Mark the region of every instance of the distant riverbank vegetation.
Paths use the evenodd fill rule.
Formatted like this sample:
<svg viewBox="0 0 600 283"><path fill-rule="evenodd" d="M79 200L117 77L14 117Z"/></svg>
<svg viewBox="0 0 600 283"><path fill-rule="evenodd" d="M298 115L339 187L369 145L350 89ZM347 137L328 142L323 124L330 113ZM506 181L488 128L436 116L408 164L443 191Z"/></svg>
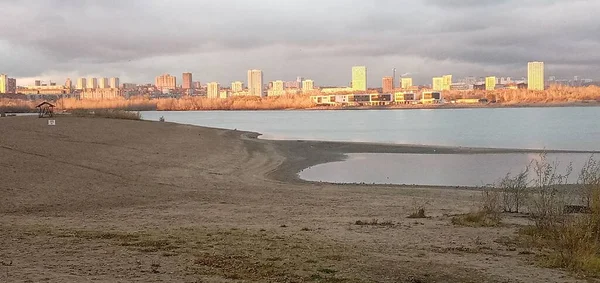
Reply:
<svg viewBox="0 0 600 283"><path fill-rule="evenodd" d="M160 110L171 111L206 110L272 110L295 109L306 109L316 107L309 95L293 95L261 98L252 96L238 96L224 99L186 96L179 98L158 98L154 99L144 96L140 96L127 99L95 100L81 100L73 98L58 99L55 103L59 110L87 109L115 109L135 111ZM579 87L553 86L544 91L531 91L520 89L511 89L488 91L481 90L461 91L445 91L442 96L446 102L463 98L487 99L487 101L505 105L532 104L547 104L589 102L600 102L600 86ZM4 98L0 97L0 112L30 112L35 110L35 106L42 101L33 101L25 99ZM406 107L401 105L391 105L387 107Z"/></svg>
<svg viewBox="0 0 600 283"><path fill-rule="evenodd" d="M552 86L544 91L531 91L524 89L506 89L490 91L481 90L463 91L448 91L443 93L444 99L448 101L455 99L468 98L485 98L489 101L494 101L505 104L556 103L583 102L590 101L600 101L600 87L596 86L582 87Z"/></svg>

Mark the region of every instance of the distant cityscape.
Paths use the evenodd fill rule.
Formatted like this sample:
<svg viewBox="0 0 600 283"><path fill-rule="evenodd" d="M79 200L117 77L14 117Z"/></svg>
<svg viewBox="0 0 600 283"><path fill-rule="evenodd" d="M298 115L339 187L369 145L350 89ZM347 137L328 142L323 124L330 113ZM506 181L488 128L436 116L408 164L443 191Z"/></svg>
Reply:
<svg viewBox="0 0 600 283"><path fill-rule="evenodd" d="M487 91L505 89L525 89L541 91L552 85L561 85L577 87L594 84L593 80L580 78L576 76L572 79L558 79L554 76L549 76L546 81L544 62L529 62L527 66L528 78L495 77L497 76L479 77L472 76L454 80L450 74L437 77L433 77L430 85L413 85L413 78L406 76L396 76L394 68L391 75L383 77L379 88L368 88L368 72L366 66L356 66L351 69L351 83L347 86L325 86L317 87L315 81L298 76L294 81L275 80L267 83L263 81L263 71L256 69L248 70L246 82L240 81L235 81L225 87L218 82L210 82L203 84L198 81L194 81L192 73L186 72L182 74L181 84L177 84L177 77L170 74L163 74L156 77L153 84L144 84L122 83L118 77L105 78L85 77L78 78L74 84L68 77L63 85L50 81L35 80L33 85L20 86L16 80L5 74L0 74L0 94L17 96L21 95L30 96L53 96L73 98L98 100L144 96L152 98L189 96L203 96L209 98L225 98L237 96L251 96L266 97L307 94L314 96L336 94L359 94L363 93L400 94L419 92L467 91L478 90Z"/></svg>

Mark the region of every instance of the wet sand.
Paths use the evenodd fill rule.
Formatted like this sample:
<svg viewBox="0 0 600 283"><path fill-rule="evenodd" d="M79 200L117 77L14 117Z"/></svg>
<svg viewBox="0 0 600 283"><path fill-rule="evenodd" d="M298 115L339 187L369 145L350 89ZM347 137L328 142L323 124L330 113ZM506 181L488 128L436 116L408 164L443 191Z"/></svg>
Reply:
<svg viewBox="0 0 600 283"><path fill-rule="evenodd" d="M0 120L0 282L393 282L578 282L567 273L534 266L535 252L513 244L517 229L528 222L522 217L507 216L502 227L490 228L455 227L450 222L452 215L473 211L480 193L472 190L375 185L338 185L306 182L298 179L297 172L311 165L343 158L343 152L450 153L511 152L515 150L429 147L327 142L257 140L259 134L156 122L66 117L56 117L57 126L47 126L46 120L32 117L7 117ZM407 219L417 206L424 206L429 219ZM387 225L355 225L356 221L374 221Z"/></svg>

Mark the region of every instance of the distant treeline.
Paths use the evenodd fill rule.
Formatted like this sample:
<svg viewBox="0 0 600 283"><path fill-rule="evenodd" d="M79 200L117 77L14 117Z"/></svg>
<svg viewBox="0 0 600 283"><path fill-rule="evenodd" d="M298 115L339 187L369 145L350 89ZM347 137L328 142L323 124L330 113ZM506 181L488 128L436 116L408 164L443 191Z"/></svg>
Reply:
<svg viewBox="0 0 600 283"><path fill-rule="evenodd" d="M290 96L267 97L265 98L250 96L231 97L226 99L197 97L167 98L153 99L143 97L128 99L100 100L79 100L71 98L61 99L55 102L56 106L60 110L85 109L115 109L135 111L160 110L184 111L189 110L270 110L293 109L307 109L315 106L309 95L294 95ZM592 101L600 101L600 86L579 87L553 86L544 91L530 91L521 89L485 91L481 90L465 91L447 91L443 93L443 98L447 101L462 98L486 98L490 101L504 104L561 103ZM10 98L4 98L0 97L0 112L32 112L40 101L33 101Z"/></svg>
<svg viewBox="0 0 600 283"><path fill-rule="evenodd" d="M531 91L524 89L508 89L489 91L482 90L464 91L448 91L443 94L445 100L449 100L463 98L486 98L490 101L494 101L505 104L517 104L521 103L525 104L536 103L564 103L573 102L596 101L600 101L600 87L596 86L580 87L556 86L552 86L544 91Z"/></svg>

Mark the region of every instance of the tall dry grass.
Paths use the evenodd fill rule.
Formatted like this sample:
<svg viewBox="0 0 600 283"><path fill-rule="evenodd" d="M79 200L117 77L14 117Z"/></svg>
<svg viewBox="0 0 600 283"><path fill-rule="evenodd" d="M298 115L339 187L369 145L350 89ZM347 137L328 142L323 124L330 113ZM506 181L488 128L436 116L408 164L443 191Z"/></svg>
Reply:
<svg viewBox="0 0 600 283"><path fill-rule="evenodd" d="M157 110L157 102L148 98L142 98L126 99L122 98L118 99L102 100L80 100L73 98L67 98L65 99L61 99L56 102L56 106L60 109L64 110L87 109L111 109L133 111L142 111Z"/></svg>
<svg viewBox="0 0 600 283"><path fill-rule="evenodd" d="M488 91L483 90L463 91L448 91L444 92L444 99L449 100L463 98L486 98L491 101L496 101L499 103L511 104L526 103L562 103L588 101L600 101L600 87L596 86L580 87L556 86L552 86L544 91L531 91L524 89L512 89Z"/></svg>
<svg viewBox="0 0 600 283"><path fill-rule="evenodd" d="M0 113L20 113L31 112L35 110L35 106L38 105L38 102L18 99L14 99L0 98Z"/></svg>
<svg viewBox="0 0 600 283"><path fill-rule="evenodd" d="M232 97L225 99L215 99L200 97L185 97L177 99L173 98L161 99L157 99L157 109L160 110L271 110L294 109L304 109L314 107L309 95L295 95L293 96L288 96L268 97L264 98L253 96L246 96Z"/></svg>

